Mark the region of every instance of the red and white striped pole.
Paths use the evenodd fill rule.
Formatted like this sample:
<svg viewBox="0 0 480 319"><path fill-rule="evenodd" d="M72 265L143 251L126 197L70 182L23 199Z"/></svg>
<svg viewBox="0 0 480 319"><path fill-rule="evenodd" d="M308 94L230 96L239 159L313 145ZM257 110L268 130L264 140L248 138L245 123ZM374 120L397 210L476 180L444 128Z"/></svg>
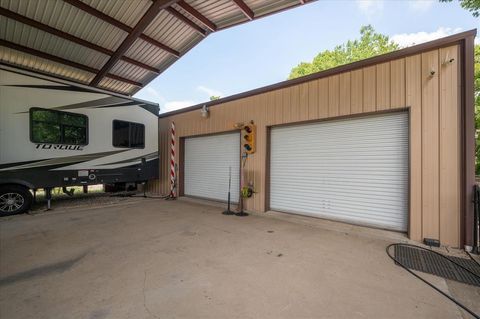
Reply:
<svg viewBox="0 0 480 319"><path fill-rule="evenodd" d="M170 168L171 186L170 195L171 199L176 197L176 192L175 171L175 126L173 121L171 124L171 151Z"/></svg>

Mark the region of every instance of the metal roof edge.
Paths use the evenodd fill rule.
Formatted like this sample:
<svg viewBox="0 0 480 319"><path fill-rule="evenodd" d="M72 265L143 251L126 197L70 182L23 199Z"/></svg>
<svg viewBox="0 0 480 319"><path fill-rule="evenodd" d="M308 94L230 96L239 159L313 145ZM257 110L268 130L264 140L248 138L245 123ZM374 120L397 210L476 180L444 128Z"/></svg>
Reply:
<svg viewBox="0 0 480 319"><path fill-rule="evenodd" d="M16 65L7 63L3 61L0 61L0 69L25 75L30 76L49 81L65 85L81 88L85 90L93 93L97 93L106 94L119 97L144 104L148 105L150 110L152 107L157 108L156 116L158 115L159 105L160 104L140 99L114 92L86 85L80 84L75 82L60 78L49 75L42 72L36 72L28 70Z"/></svg>
<svg viewBox="0 0 480 319"><path fill-rule="evenodd" d="M477 29L470 30L416 45L408 47L381 55L338 66L330 69L325 70L297 78L276 83L236 94L219 99L198 104L181 109L160 114L158 118L163 118L200 109L204 106L208 107L248 97L260 94L279 89L285 88L307 82L341 73L354 70L389 61L413 55L430 50L455 44L464 40L470 37L475 37L477 33Z"/></svg>

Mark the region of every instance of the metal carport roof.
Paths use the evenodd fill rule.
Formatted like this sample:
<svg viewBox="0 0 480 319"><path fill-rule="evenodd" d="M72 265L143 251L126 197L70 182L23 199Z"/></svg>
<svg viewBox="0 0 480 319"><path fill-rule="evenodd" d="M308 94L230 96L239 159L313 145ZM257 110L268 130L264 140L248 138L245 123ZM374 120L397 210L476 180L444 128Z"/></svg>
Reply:
<svg viewBox="0 0 480 319"><path fill-rule="evenodd" d="M307 0L138 0L126 1L104 0L0 0L0 62L116 92L129 95L133 95L211 33L290 8L305 4Z"/></svg>

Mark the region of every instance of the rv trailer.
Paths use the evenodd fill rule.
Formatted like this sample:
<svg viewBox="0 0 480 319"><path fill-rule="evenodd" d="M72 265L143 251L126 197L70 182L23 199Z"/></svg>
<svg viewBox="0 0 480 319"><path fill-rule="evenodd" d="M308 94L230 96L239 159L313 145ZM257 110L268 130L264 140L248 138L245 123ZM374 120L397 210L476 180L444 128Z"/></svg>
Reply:
<svg viewBox="0 0 480 319"><path fill-rule="evenodd" d="M118 186L128 183L141 183L158 177L158 119L159 105L110 92L26 71L6 65L0 65L0 216L26 212L29 208L33 199L31 191L44 188L48 198L52 188L84 185L103 184Z"/></svg>

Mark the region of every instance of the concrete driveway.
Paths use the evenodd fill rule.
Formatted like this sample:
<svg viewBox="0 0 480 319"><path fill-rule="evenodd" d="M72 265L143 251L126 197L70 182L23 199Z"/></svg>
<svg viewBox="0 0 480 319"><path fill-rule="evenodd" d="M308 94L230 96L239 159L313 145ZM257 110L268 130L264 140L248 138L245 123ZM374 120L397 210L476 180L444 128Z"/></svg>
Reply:
<svg viewBox="0 0 480 319"><path fill-rule="evenodd" d="M116 206L61 209L35 215L14 216L0 221L0 318L49 318L270 318L460 318L465 315L451 302L391 262L385 253L386 246L403 238L400 234L372 230L313 219L270 213L242 218L220 215L221 208L184 200L170 201L155 199L133 198ZM443 279L432 278L440 286L451 289ZM455 289L461 293L465 286L460 284Z"/></svg>

